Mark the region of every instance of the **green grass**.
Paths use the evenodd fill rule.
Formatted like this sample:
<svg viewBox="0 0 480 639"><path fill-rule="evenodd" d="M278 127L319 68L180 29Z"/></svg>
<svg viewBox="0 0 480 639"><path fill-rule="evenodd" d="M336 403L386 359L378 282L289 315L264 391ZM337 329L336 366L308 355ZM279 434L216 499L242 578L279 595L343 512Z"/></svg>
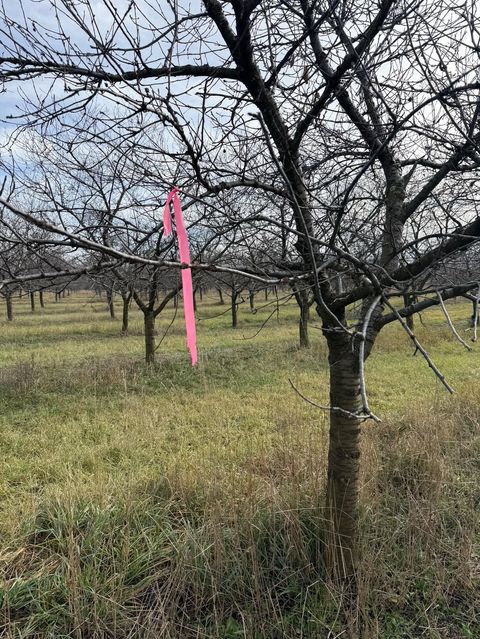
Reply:
<svg viewBox="0 0 480 639"><path fill-rule="evenodd" d="M290 387L289 379L313 400L324 404L328 398L326 352L318 321L311 319L311 350L297 349L297 309L294 303L282 304L258 335L254 336L275 307L268 306L251 315L246 302L241 308L239 329L232 331L229 316L213 294L205 296L198 313L199 367L191 369L180 315L176 318L159 349L155 367L143 365L142 315L132 308L129 337L120 336L120 320L109 319L105 302L84 292L55 302L46 295L46 308L31 314L26 298L14 301L15 322L0 325L1 460L0 511L3 637L186 637L316 638L346 636L361 627L362 637L480 637L479 436L478 396L480 371L478 349L468 354L452 337L439 310L427 312L415 332L458 393L450 398L398 325L382 332L366 370L371 407L385 422L364 425L360 527L361 556L357 608L345 611L340 592L322 580L322 511L328 427L325 415L299 398ZM452 302L448 308L460 332L466 336L470 306ZM172 321L173 308L167 308L157 324L159 340Z"/></svg>

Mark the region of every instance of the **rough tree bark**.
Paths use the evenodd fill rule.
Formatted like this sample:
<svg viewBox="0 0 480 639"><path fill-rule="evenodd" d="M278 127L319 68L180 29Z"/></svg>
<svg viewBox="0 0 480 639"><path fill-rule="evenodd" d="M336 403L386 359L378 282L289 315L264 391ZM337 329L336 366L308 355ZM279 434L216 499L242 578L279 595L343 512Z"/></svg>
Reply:
<svg viewBox="0 0 480 639"><path fill-rule="evenodd" d="M342 579L352 576L355 570L356 532L360 454L360 418L354 415L361 414L362 404L360 390L359 360L352 351L351 342L348 336L336 331L330 331L326 334L329 352L330 380L330 403L332 408L330 416L330 435L327 482L327 519L328 524L326 565L330 575Z"/></svg>
<svg viewBox="0 0 480 639"><path fill-rule="evenodd" d="M32 290L32 292L30 292L30 299L31 311L34 312L35 310L35 294Z"/></svg>
<svg viewBox="0 0 480 639"><path fill-rule="evenodd" d="M43 292L41 289L39 292L39 300L41 308L43 308L45 307L44 303L44 299Z"/></svg>

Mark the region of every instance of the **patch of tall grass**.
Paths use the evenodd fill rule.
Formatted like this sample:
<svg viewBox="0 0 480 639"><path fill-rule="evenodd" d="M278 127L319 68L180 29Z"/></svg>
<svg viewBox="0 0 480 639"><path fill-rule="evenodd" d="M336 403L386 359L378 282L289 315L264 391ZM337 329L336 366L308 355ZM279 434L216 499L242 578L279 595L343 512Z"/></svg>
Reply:
<svg viewBox="0 0 480 639"><path fill-rule="evenodd" d="M311 351L296 350L296 307L282 309L279 323L273 323L253 341L240 339L228 327L228 317L213 319L218 325L199 328L199 340L205 339L200 369L191 371L181 336L168 337L155 367L144 367L137 337L116 339L117 323L102 319L103 340L88 343L90 315L83 296L75 295L40 317L21 316L1 339L17 356L5 355L0 369L2 472L1 635L12 638L182 638L321 639L329 637L466 639L480 637L480 446L477 355L460 351L434 313L419 333L434 358L447 370L459 393L447 398L398 329L386 331L367 367L372 406L385 418L381 425L364 424L357 598L346 607L343 591L325 579L322 562L325 473L328 433L326 416L304 403L288 387L291 376L306 394L322 401L327 397L325 349L313 328ZM62 340L54 347L49 317L56 322L62 317ZM452 304L452 314L465 329L468 307ZM78 334L91 350L84 354L78 347ZM119 346L130 340L135 344L125 354ZM101 301L91 302L100 316ZM61 315L61 304L74 310ZM26 354L20 345L28 337ZM214 314L213 302L204 311Z"/></svg>

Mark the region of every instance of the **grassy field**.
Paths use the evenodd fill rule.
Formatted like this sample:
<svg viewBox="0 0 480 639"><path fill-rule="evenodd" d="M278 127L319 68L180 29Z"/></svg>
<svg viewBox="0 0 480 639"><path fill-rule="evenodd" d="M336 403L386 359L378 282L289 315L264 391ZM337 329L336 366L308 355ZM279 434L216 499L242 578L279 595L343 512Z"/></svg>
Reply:
<svg viewBox="0 0 480 639"><path fill-rule="evenodd" d="M14 301L15 322L0 321L1 475L0 636L20 638L250 638L255 639L360 637L389 639L407 637L480 638L480 360L478 346L469 354L451 335L438 309L424 314L415 332L457 392L449 397L398 326L387 327L366 366L371 408L384 422L364 425L360 522L360 558L357 607L345 611L341 593L322 579L322 513L328 428L326 416L293 393L289 379L308 397L325 404L328 394L325 348L318 321L310 322L311 349L297 349L297 306L283 303L258 334L259 329L276 308L258 300L259 312L251 314L243 303L236 332L230 328L228 311L213 294L205 296L198 310L199 367L191 369L180 316L175 320L159 348L155 367L144 366L141 315L132 307L129 337L120 336L120 320L109 319L105 301L88 293L77 293L56 303L47 293L45 309L31 313L26 298ZM452 302L448 309L464 337L471 306ZM173 309L167 309L158 322L158 341L171 323Z"/></svg>

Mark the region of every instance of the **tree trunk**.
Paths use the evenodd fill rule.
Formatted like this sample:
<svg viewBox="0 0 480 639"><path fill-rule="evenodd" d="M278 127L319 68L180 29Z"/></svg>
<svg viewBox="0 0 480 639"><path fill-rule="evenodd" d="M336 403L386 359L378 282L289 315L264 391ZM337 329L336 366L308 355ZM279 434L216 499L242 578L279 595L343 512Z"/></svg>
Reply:
<svg viewBox="0 0 480 639"><path fill-rule="evenodd" d="M34 292L30 292L30 297L31 311L34 312L35 310L35 294Z"/></svg>
<svg viewBox="0 0 480 639"><path fill-rule="evenodd" d="M472 314L470 320L470 327L474 328L475 324L475 316L477 319L477 326L480 321L480 319L478 311L478 300L473 300L472 303Z"/></svg>
<svg viewBox="0 0 480 639"><path fill-rule="evenodd" d="M405 307L410 305L411 304L415 301L413 296L407 293L403 294L403 299L404 305ZM406 323L409 329L413 331L414 329L414 319L413 315L411 315L404 318L406 319Z"/></svg>
<svg viewBox="0 0 480 639"><path fill-rule="evenodd" d="M199 287L200 300L202 303L203 299L203 291L202 287Z"/></svg>
<svg viewBox="0 0 480 639"><path fill-rule="evenodd" d="M197 288L195 288L193 292L193 303L194 311L196 314L197 310Z"/></svg>
<svg viewBox="0 0 480 639"><path fill-rule="evenodd" d="M360 460L360 430L361 420L356 416L332 410L330 414L330 425L326 505L328 526L326 564L330 576L337 579L344 579L353 576L355 569L359 466ZM329 352L330 380L330 399L331 407L336 407L357 415L362 411L358 359L352 351L350 340L345 334L330 332L327 337Z"/></svg>
<svg viewBox="0 0 480 639"><path fill-rule="evenodd" d="M306 348L310 347L308 333L308 322L310 318L310 309L308 295L308 291L304 288L300 288L295 285L293 287L294 295L300 310L299 321L299 344L301 348Z"/></svg>
<svg viewBox="0 0 480 639"><path fill-rule="evenodd" d="M58 302L59 300L60 295L59 292L55 291L55 302Z"/></svg>
<svg viewBox="0 0 480 639"><path fill-rule="evenodd" d="M111 291L107 291L107 303L110 315L111 320L115 319L115 313L113 297L113 292Z"/></svg>
<svg viewBox="0 0 480 639"><path fill-rule="evenodd" d="M300 306L299 329L299 344L301 348L309 348L310 345L309 340L308 331L309 309L308 301L308 297L306 294L300 297L301 300L299 306Z"/></svg>
<svg viewBox="0 0 480 639"><path fill-rule="evenodd" d="M129 321L129 307L131 295L122 295L123 306L122 309L122 328L121 330L123 335L128 335Z"/></svg>
<svg viewBox="0 0 480 639"><path fill-rule="evenodd" d="M39 291L39 300L41 308L43 308L45 307L44 302L43 290Z"/></svg>
<svg viewBox="0 0 480 639"><path fill-rule="evenodd" d="M144 322L145 344L145 359L147 364L153 364L155 361L155 316L153 312L149 310L144 313Z"/></svg>
<svg viewBox="0 0 480 639"><path fill-rule="evenodd" d="M231 302L232 302L231 306L232 328L236 328L238 323L238 305L237 303L238 293L234 291L231 295Z"/></svg>
<svg viewBox="0 0 480 639"><path fill-rule="evenodd" d="M249 298L250 310L253 314L254 313L256 312L255 305L255 292L252 290L250 290L249 293Z"/></svg>
<svg viewBox="0 0 480 639"><path fill-rule="evenodd" d="M13 321L13 309L12 298L11 294L9 294L5 296L6 302L6 306L7 320L9 321Z"/></svg>
<svg viewBox="0 0 480 639"><path fill-rule="evenodd" d="M268 301L268 288L265 288L264 293L265 297L265 301Z"/></svg>
<svg viewBox="0 0 480 639"><path fill-rule="evenodd" d="M217 288L217 290L219 294L219 303L220 305L224 305L225 303L223 296L223 293L221 288Z"/></svg>

